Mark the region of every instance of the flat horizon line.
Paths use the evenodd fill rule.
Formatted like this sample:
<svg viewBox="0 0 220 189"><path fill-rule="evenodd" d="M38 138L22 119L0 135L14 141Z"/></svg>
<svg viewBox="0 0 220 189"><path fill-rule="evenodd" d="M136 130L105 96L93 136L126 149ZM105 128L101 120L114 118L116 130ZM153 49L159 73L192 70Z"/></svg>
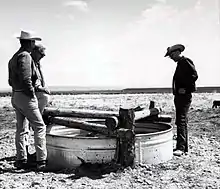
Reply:
<svg viewBox="0 0 220 189"><path fill-rule="evenodd" d="M127 88L119 87L85 87L67 86L49 86L49 88L51 91L52 92L85 92L106 91L125 92L164 92L170 92L172 88L170 87L125 87ZM197 88L197 92L203 91L206 92L206 91L209 92L215 91L220 92L220 86L198 86ZM0 91L1 93L6 92L11 92L11 88L0 88Z"/></svg>

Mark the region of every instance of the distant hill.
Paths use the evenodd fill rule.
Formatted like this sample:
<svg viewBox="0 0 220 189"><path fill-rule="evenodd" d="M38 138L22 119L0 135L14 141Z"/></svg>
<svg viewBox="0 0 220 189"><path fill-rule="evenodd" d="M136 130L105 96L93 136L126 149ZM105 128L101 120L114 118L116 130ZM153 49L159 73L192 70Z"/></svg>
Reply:
<svg viewBox="0 0 220 189"><path fill-rule="evenodd" d="M63 95L67 94L71 95L78 94L126 94L145 93L171 93L173 89L169 88L126 88L124 89L111 87L83 87L59 86L51 86L53 87L49 87L52 95ZM208 87L197 87L197 89L196 93L220 93L220 87L216 86L210 86ZM7 96L11 95L11 90L9 89L3 89L5 90L0 90L0 96Z"/></svg>
<svg viewBox="0 0 220 189"><path fill-rule="evenodd" d="M122 92L127 93L171 93L172 91L172 89L170 88L127 88L122 90L124 91ZM214 86L210 86L208 87L197 87L197 89L196 93L220 93L220 87Z"/></svg>
<svg viewBox="0 0 220 189"><path fill-rule="evenodd" d="M51 91L95 91L110 90L122 90L122 88L120 87L88 87L72 86L51 86L49 87Z"/></svg>

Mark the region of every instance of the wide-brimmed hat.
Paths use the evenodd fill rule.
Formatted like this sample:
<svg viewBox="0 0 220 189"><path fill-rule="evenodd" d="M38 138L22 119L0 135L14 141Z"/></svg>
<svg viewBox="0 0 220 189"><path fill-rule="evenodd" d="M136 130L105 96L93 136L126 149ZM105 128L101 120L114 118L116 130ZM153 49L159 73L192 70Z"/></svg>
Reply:
<svg viewBox="0 0 220 189"><path fill-rule="evenodd" d="M26 40L33 40L40 41L43 40L39 37L33 36L34 35L29 32L23 31L21 31L21 33L19 37L16 38Z"/></svg>
<svg viewBox="0 0 220 189"><path fill-rule="evenodd" d="M183 52L185 50L185 46L181 44L178 44L174 45L170 47L167 48L167 53L166 51L165 57L170 55L172 52L177 51Z"/></svg>

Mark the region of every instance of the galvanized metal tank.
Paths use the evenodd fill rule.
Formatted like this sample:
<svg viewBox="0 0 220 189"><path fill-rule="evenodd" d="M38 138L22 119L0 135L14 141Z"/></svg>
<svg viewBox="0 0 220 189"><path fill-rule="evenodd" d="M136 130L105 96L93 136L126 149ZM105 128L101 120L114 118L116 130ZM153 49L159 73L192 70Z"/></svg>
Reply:
<svg viewBox="0 0 220 189"><path fill-rule="evenodd" d="M111 138L101 135L90 136L89 132L78 129L74 129L65 127L65 126L52 125L47 128L47 142L48 158L49 166L54 169L69 168L75 168L81 165L83 162L88 163L107 163L112 161L115 155L116 145L116 138ZM146 164L156 164L164 162L172 159L173 149L173 139L172 126L168 124L164 123L136 123L136 127L135 131L136 135L135 144L135 163L137 164L141 163Z"/></svg>

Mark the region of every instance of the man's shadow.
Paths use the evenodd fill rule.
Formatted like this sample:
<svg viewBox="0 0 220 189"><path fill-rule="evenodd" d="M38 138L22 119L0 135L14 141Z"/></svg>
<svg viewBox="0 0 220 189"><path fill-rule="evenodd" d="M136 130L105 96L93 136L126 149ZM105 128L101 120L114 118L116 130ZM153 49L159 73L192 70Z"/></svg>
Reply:
<svg viewBox="0 0 220 189"><path fill-rule="evenodd" d="M16 160L16 156L12 156L8 157L5 157L0 159L0 161L4 161L11 162Z"/></svg>
<svg viewBox="0 0 220 189"><path fill-rule="evenodd" d="M25 172L24 173L28 171L24 170L17 170L14 165L16 158L16 156L12 156L8 157L5 157L0 159L0 174L9 173L21 173Z"/></svg>
<svg viewBox="0 0 220 189"><path fill-rule="evenodd" d="M108 174L113 172L114 173L121 170L122 171L123 171L123 167L121 165L114 162L111 162L109 163L102 164L98 163L93 164L89 163L82 163L79 167L74 170L68 170L70 171L62 170L58 170L54 171L52 170L48 170L45 172L62 173L75 173L67 178L69 179L78 179L82 177L87 177L93 179L100 179L104 177L104 175ZM14 165L16 160L16 156L11 156L9 157L5 157L0 159L0 174L9 173L25 173L33 171L32 169L22 169L18 170Z"/></svg>

